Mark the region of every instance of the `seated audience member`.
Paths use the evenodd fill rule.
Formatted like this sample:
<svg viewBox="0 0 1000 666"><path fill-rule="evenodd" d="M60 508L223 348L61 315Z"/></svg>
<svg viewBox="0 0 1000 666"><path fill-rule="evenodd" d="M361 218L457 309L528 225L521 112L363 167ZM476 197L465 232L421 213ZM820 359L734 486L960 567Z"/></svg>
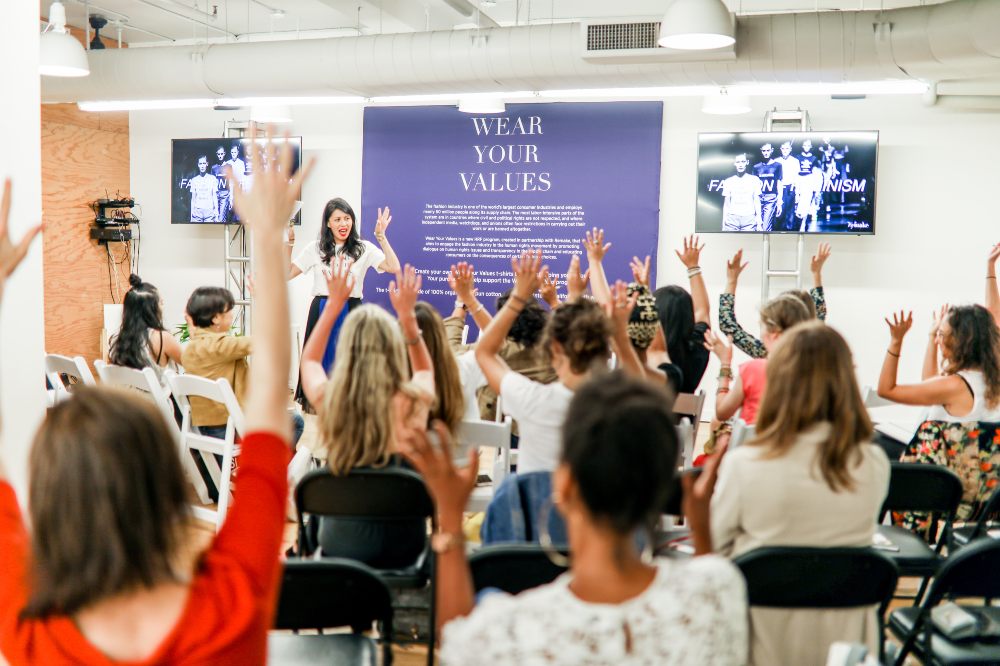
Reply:
<svg viewBox="0 0 1000 666"><path fill-rule="evenodd" d="M425 429L435 393L434 375L431 358L417 323L416 305L421 279L410 265L390 283L389 296L398 316L398 321L378 305L366 304L351 310L340 329L332 375L328 378L322 364L328 337L353 288L350 259L335 259L328 281L329 299L303 351L301 366L302 386L306 397L317 410L319 422L319 448L312 455L324 460L333 475L347 475L352 469L400 465L398 442L410 429ZM426 539L426 526L422 520L387 523L324 516L318 523L318 540L324 556L354 558L376 568L394 568L413 564L423 550Z"/></svg>
<svg viewBox="0 0 1000 666"><path fill-rule="evenodd" d="M638 258L633 257L632 270L636 281L628 285L628 296L636 294L636 304L628 323L628 336L632 346L642 365L647 377L658 382L666 382L673 387L682 379L680 370L671 364L664 345L660 345L660 354L648 352L658 333L662 339L662 329L659 323L655 300L648 288L649 274L648 256L645 263L637 266ZM587 232L583 242L587 253L591 289L596 301L603 305L609 302L610 290L603 266L603 259L612 243L604 244L604 230L596 228ZM673 376L672 380L668 382L668 375Z"/></svg>
<svg viewBox="0 0 1000 666"><path fill-rule="evenodd" d="M551 583L515 596L500 593L488 594L474 607L472 582L462 539L462 512L476 480L475 457L466 468L455 469L450 457L429 444L426 434L415 432L404 452L423 475L436 504L440 527L437 567L437 622L442 629L441 662L454 666L470 664L657 664L733 666L745 663L747 647L747 614L745 584L735 567L711 553L707 504L715 474L712 463L695 485L685 481L685 507L699 558L644 560L636 546L635 532L652 527L670 495L679 491L675 472L678 446L668 392L654 384L615 372L581 385L571 399L561 437L558 468L553 475L553 502L567 524L571 556L568 572ZM436 426L440 437L449 436L444 426Z"/></svg>
<svg viewBox="0 0 1000 666"><path fill-rule="evenodd" d="M464 262L451 267L449 283L457 298L454 311L444 322L452 349L456 351L466 404L466 419L496 420L496 393L488 386L475 358L473 346L463 346L461 342L466 316L470 314L481 332L492 322L492 316L477 299L474 284L474 267ZM557 379L541 340L549 315L532 296L515 320L502 345L499 354L512 370L542 384L550 384ZM510 297L510 289L496 299L496 311L502 310Z"/></svg>
<svg viewBox="0 0 1000 666"><path fill-rule="evenodd" d="M163 383L163 369L170 367L174 368L181 363L181 346L166 329L162 320L162 305L158 290L151 284L142 281L138 275L132 274L129 279L131 287L123 299L122 322L118 334L113 337L110 344L109 360L112 364L141 370L146 367L152 368Z"/></svg>
<svg viewBox="0 0 1000 666"><path fill-rule="evenodd" d="M765 391L767 358L755 358L741 365L739 369L739 375L733 382L732 363L733 347L707 330L705 346L719 357L721 363L716 403L716 420L725 421L731 418L739 411L741 420L750 425L755 423L759 405ZM798 298L788 293L776 297L763 306L760 312L763 343L766 351L770 352L784 332L796 325L814 318Z"/></svg>
<svg viewBox="0 0 1000 666"><path fill-rule="evenodd" d="M712 541L716 552L732 557L765 546L870 547L881 506L888 491L890 464L881 449L870 443L873 431L856 382L851 352L838 332L819 322L808 322L789 329L768 356L766 389L756 419L756 437L723 457L711 507ZM871 651L878 652L879 628L875 608L816 610L751 608L751 664L824 664L830 643L839 640L865 643Z"/></svg>
<svg viewBox="0 0 1000 666"><path fill-rule="evenodd" d="M912 313L893 315L893 321L889 323L891 338L885 357L878 386L878 395L901 404L931 406L925 420L904 455L904 459L947 466L955 471L963 481L963 496L958 517L968 518L977 503L985 501L996 486L1000 467L1000 444L995 443L995 437L980 437L980 424L991 423L995 431L1000 418L1000 331L989 311L980 305L945 307L935 316L925 352L921 384L897 384L898 363L903 340L912 325ZM939 367L939 352L944 365Z"/></svg>
<svg viewBox="0 0 1000 666"><path fill-rule="evenodd" d="M159 411L147 401L118 390L84 387L50 410L35 438L29 459L29 521L24 521L12 486L0 481L0 642L5 660L13 664L265 664L267 633L272 622L279 578L278 558L284 522L289 429L285 409L291 345L287 293L283 278L282 234L309 166L290 179L291 150L281 148L280 170L267 171L255 156L253 192L234 192L237 210L247 226L252 227L257 276L257 346L248 398L248 435L244 438L238 490L223 527L204 553L194 552L187 484L174 441ZM24 253L0 253L0 275L8 276ZM10 247L5 219L0 219L0 244Z"/></svg>
<svg viewBox="0 0 1000 666"><path fill-rule="evenodd" d="M241 407L245 407L248 387L249 355L254 352L251 336L237 336L232 334L234 299L230 290L220 287L199 287L192 293L186 306L186 318L189 324L190 338L183 351L182 359L185 369L190 374L212 380L221 378L228 381ZM223 404L195 396L190 397L192 422L203 435L220 438L225 438L228 411ZM293 446L299 441L304 428L304 419L294 411L291 416L293 427Z"/></svg>
<svg viewBox="0 0 1000 666"><path fill-rule="evenodd" d="M510 298L482 334L474 354L490 387L501 396L503 411L518 422L520 430L518 472L549 471L555 469L558 458L560 435L567 407L577 387L596 373L606 372L611 352L610 345L613 333L623 362L629 372L642 374L642 368L628 340L626 324L635 300L629 301L622 283L616 285L613 295L612 319L594 302L584 299L564 304L552 313L546 326L544 345L551 355L551 364L560 380L551 384L541 384L511 370L498 354L511 326L530 302L541 281L541 251L523 253L520 260L512 260L515 282Z"/></svg>
<svg viewBox="0 0 1000 666"><path fill-rule="evenodd" d="M757 359L767 357L768 348L763 341L755 338L739 325L735 316L735 294L739 276L748 264L742 261L742 248L734 256L732 260L727 262L727 282L725 292L720 295L719 326L721 332L732 338L734 346L753 358ZM780 295L793 295L802 302L809 312L811 318L826 321L827 310L822 282L822 268L831 253L830 243L820 243L816 254L812 257L810 265L815 287L808 292L801 290L789 290Z"/></svg>
<svg viewBox="0 0 1000 666"><path fill-rule="evenodd" d="M705 332L710 329L710 307L708 295L698 262L704 245L700 245L697 237L693 235L683 241L683 250L676 253L687 269L691 293L676 285L661 287L653 291L660 323L663 330L669 359L673 366L662 367L676 392L695 393L706 369L710 354L704 347Z"/></svg>
<svg viewBox="0 0 1000 666"><path fill-rule="evenodd" d="M429 420L440 420L446 424L453 435L457 433L457 429L463 418L465 407L459 370L454 353L448 343L447 336L441 316L431 305L425 302L417 302L414 309L418 326L431 358L434 376L435 400L429 414Z"/></svg>

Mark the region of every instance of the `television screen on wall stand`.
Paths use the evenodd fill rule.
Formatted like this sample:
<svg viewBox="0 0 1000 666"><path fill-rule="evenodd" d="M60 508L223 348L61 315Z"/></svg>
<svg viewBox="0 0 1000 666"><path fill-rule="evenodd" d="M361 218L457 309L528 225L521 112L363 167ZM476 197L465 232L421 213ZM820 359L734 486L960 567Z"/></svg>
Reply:
<svg viewBox="0 0 1000 666"><path fill-rule="evenodd" d="M874 234L878 131L699 133L696 226L697 233Z"/></svg>

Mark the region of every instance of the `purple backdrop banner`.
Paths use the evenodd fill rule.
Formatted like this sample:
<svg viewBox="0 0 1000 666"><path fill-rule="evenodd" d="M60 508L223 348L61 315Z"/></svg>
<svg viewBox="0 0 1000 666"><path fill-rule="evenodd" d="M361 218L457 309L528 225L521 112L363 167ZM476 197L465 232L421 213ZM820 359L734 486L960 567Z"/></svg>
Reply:
<svg viewBox="0 0 1000 666"><path fill-rule="evenodd" d="M365 108L362 195L362 218L374 219L377 207L391 206L393 221L387 234L402 263L413 263L424 276L422 297L447 315L455 301L446 281L450 265L463 260L474 264L480 300L493 312L495 297L511 286L510 258L527 248L541 247L551 272L560 276L560 295L565 296L564 276L572 254L585 254L582 242L586 229L602 226L612 247L604 263L609 280L632 279L628 264L633 255L655 257L658 233L662 106L659 102L508 104L506 113L498 115L465 114L450 106ZM386 288L392 276L369 274L365 298L388 306Z"/></svg>

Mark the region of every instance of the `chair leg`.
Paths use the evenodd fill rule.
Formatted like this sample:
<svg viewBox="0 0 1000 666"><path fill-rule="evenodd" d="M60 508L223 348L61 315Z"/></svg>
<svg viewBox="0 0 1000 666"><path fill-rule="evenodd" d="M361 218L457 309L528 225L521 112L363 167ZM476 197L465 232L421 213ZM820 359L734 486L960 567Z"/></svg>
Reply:
<svg viewBox="0 0 1000 666"><path fill-rule="evenodd" d="M926 592L930 579L930 577L926 577L922 579L921 584L914 598L913 606L915 607L920 605Z"/></svg>
<svg viewBox="0 0 1000 666"><path fill-rule="evenodd" d="M435 554L431 553L430 597L429 618L429 630L428 649L427 666L434 666L434 655L436 643L436 588L437 584L436 577L436 573L437 563Z"/></svg>

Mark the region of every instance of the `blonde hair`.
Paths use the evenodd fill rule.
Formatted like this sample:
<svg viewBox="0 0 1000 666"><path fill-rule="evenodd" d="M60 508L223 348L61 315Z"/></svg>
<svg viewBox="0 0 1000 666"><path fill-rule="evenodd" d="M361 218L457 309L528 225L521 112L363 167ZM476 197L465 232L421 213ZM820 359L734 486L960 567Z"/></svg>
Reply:
<svg viewBox="0 0 1000 666"><path fill-rule="evenodd" d="M777 296L766 303L760 310L760 314L762 326L772 334L779 334L800 323L815 319L815 315L810 315L809 311L799 297L790 293L786 293Z"/></svg>
<svg viewBox="0 0 1000 666"><path fill-rule="evenodd" d="M363 305L350 313L342 326L336 348L336 358L330 380L327 384L319 418L321 444L327 448L327 463L333 474L345 474L355 467L368 466L382 466L388 463L394 451L395 432L394 396L401 393L410 398L414 407L419 399L419 392L411 383L403 338L397 321L386 311L376 305Z"/></svg>
<svg viewBox="0 0 1000 666"><path fill-rule="evenodd" d="M433 364L436 401L429 413L429 418L444 421L452 435L456 433L465 411L465 403L459 371L455 356L448 342L443 320L437 310L426 302L417 302L415 306L416 319Z"/></svg>
<svg viewBox="0 0 1000 666"><path fill-rule="evenodd" d="M756 437L749 444L767 447L766 458L781 457L791 448L799 434L822 422L829 422L832 427L828 438L820 444L817 454L819 468L824 480L833 491L852 490L855 485L849 468L861 461L861 443L872 441L873 429L858 388L850 349L840 333L818 321L812 321L795 326L785 333L769 357L766 373L767 382L756 420Z"/></svg>

